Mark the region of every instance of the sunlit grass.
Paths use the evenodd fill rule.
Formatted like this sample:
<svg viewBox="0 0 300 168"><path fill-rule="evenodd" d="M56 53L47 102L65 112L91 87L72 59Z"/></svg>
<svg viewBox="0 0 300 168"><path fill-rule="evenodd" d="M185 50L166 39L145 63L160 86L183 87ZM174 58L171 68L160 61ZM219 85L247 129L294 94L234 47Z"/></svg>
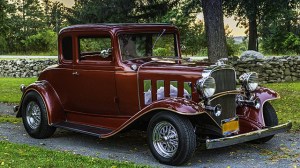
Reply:
<svg viewBox="0 0 300 168"><path fill-rule="evenodd" d="M25 84L27 86L37 80L37 78L0 78L0 102L11 103L17 103L20 101L22 94L22 93L19 88L21 84Z"/></svg>
<svg viewBox="0 0 300 168"><path fill-rule="evenodd" d="M294 82L292 83L280 83L266 84L264 85L270 88L271 88L275 91L276 91L280 94L281 98L277 100L271 101L271 103L274 107L277 112L278 118L280 123L284 123L290 120L291 121L293 122L293 126L292 130L296 131L300 131L300 82Z"/></svg>
<svg viewBox="0 0 300 168"><path fill-rule="evenodd" d="M138 165L134 163L125 161L117 161L113 160L103 159L92 157L77 155L75 155L69 152L57 151L53 151L42 148L25 145L15 144L5 141L0 141L0 167L8 167L6 168L13 167L31 168L46 167L52 167L81 168L94 167L96 168L101 167L105 168L132 167L136 168L137 167L147 167L149 166Z"/></svg>

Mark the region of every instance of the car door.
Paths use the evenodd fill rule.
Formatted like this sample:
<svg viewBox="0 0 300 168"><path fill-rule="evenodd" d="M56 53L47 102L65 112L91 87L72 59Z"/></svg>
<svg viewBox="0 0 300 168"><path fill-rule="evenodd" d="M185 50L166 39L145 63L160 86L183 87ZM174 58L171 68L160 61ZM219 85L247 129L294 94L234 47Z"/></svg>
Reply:
<svg viewBox="0 0 300 168"><path fill-rule="evenodd" d="M77 43L77 53L76 60L73 66L72 92L68 104L68 111L72 112L76 112L84 114L110 115L114 115L116 112L117 106L115 103L116 92L115 83L115 70L113 62L112 47L112 43L111 36L108 32L106 33L93 33L89 32L85 34L81 33L76 38L75 43Z"/></svg>

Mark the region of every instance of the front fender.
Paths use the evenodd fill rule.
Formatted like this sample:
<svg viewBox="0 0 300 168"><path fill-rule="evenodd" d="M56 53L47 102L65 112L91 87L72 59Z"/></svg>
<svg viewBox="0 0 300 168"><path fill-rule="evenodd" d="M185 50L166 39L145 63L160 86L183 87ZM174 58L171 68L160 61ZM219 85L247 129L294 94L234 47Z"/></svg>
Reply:
<svg viewBox="0 0 300 168"><path fill-rule="evenodd" d="M188 100L184 98L177 97L175 98L169 98L158 101L156 101L142 109L139 113L143 113L148 111L152 111L156 109L163 109L175 112L176 113L184 115L197 115L205 112L205 109L198 105L196 102Z"/></svg>
<svg viewBox="0 0 300 168"><path fill-rule="evenodd" d="M37 92L42 98L47 110L48 120L48 124L51 125L54 123L56 123L61 122L65 120L65 116L63 108L59 98L56 92L49 82L43 80L41 81L37 81L34 83L25 88L20 103L20 107L17 113L17 117L22 117L22 115L21 111L24 99L24 98L26 95L28 93L32 91Z"/></svg>
<svg viewBox="0 0 300 168"><path fill-rule="evenodd" d="M276 92L270 89L262 87L261 87L253 92L255 94L255 98L259 98L261 101L261 107L258 109L255 108L251 106L246 106L238 107L237 110L237 114L239 115L240 121L240 133L244 133L257 130L260 129L262 129L266 127L264 120L263 111L263 107L264 103L271 100L278 99L280 98L280 95Z"/></svg>
<svg viewBox="0 0 300 168"><path fill-rule="evenodd" d="M190 116L194 116L206 113L204 108L200 106L195 102L188 100L184 98L177 97L175 98L167 98L162 100L156 101L149 105L144 108L137 113L124 123L118 128L112 132L108 134L102 136L102 138L104 138L112 136L121 131L128 126L139 119L147 114L148 114L152 113L153 115L157 113L155 112L162 111L168 111L176 113L182 115Z"/></svg>

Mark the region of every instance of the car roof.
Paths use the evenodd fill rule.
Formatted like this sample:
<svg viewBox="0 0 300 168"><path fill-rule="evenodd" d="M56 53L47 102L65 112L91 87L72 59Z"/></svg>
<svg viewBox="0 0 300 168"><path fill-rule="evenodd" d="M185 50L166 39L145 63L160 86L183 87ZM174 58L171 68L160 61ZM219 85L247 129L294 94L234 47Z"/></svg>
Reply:
<svg viewBox="0 0 300 168"><path fill-rule="evenodd" d="M145 29L162 30L160 29L177 30L176 26L166 23L97 23L95 24L82 24L69 26L62 29L59 34L61 34L67 32L80 31L99 30L109 30L113 31L124 30L130 30L134 29L136 30L141 29L139 30Z"/></svg>

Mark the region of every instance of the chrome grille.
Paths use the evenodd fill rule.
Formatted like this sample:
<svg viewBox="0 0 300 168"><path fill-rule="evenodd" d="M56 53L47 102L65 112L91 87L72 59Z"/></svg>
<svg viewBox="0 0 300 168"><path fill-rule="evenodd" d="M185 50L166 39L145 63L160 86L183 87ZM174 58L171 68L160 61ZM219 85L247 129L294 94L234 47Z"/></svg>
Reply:
<svg viewBox="0 0 300 168"><path fill-rule="evenodd" d="M223 69L215 71L210 75L215 79L216 85L216 90L215 94L231 90L236 90L236 80L235 71L232 69ZM214 105L220 104L222 107L222 112L221 116L217 117L212 114L212 116L220 125L221 121L221 120L235 117L236 113L236 108L235 95L226 95L225 93L225 95L215 99L211 101L211 106L216 106Z"/></svg>

